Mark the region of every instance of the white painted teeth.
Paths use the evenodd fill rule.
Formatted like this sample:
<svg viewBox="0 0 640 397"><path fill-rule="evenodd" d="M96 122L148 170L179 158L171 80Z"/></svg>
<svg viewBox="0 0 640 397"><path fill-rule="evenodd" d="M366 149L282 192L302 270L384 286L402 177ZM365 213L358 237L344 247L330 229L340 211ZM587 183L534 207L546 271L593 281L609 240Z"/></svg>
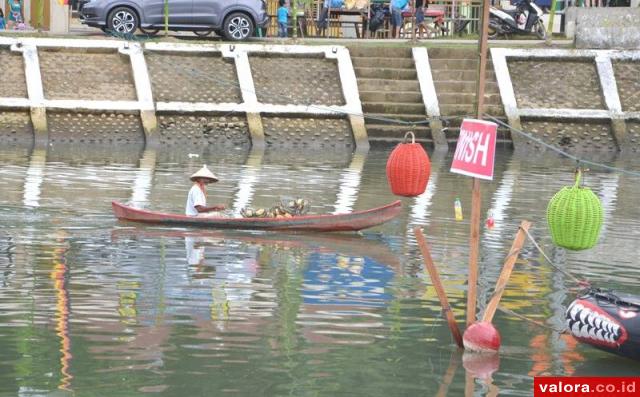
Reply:
<svg viewBox="0 0 640 397"><path fill-rule="evenodd" d="M579 314L581 323L585 324L587 323L588 309L584 308Z"/></svg>
<svg viewBox="0 0 640 397"><path fill-rule="evenodd" d="M576 336L580 336L580 324L577 322L575 322L572 327L571 330L572 333Z"/></svg>
<svg viewBox="0 0 640 397"><path fill-rule="evenodd" d="M618 335L618 333L620 326L616 324L614 324L612 325L613 329L613 333L614 335Z"/></svg>
<svg viewBox="0 0 640 397"><path fill-rule="evenodd" d="M609 343L615 343L619 336L621 326L617 324L604 315L596 311L586 307L581 304L573 303L567 310L566 324L574 336Z"/></svg>
<svg viewBox="0 0 640 397"><path fill-rule="evenodd" d="M588 337L589 335L588 329L588 325L586 324L584 324L580 330L580 335L583 337Z"/></svg>
<svg viewBox="0 0 640 397"><path fill-rule="evenodd" d="M575 306L574 304L570 310L570 315L573 320L577 320L577 315L579 311L578 306L576 303Z"/></svg>

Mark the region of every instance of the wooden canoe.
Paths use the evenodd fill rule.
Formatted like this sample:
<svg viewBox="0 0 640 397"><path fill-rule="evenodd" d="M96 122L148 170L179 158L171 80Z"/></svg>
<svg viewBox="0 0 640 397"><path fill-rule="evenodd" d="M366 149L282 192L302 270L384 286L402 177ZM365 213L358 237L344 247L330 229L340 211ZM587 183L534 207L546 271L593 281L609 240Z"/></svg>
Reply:
<svg viewBox="0 0 640 397"><path fill-rule="evenodd" d="M182 225L222 229L273 230L330 232L337 231L356 231L379 225L390 220L399 214L401 210L401 203L399 200L377 208L342 214L306 215L289 218L236 218L214 217L199 217L149 211L130 207L118 202L112 202L112 207L115 215L118 219L128 221L172 225Z"/></svg>

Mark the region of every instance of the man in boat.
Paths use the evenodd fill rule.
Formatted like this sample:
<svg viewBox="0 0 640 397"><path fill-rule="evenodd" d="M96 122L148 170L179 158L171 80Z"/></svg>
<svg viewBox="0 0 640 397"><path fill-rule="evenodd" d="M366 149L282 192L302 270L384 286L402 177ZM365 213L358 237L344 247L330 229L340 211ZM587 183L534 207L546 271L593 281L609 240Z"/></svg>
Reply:
<svg viewBox="0 0 640 397"><path fill-rule="evenodd" d="M218 205L210 207L206 207L206 184L211 183L218 182L218 178L204 165L201 169L194 173L190 178L194 183L188 194L185 211L186 215L193 216L223 216L218 212L225 210L225 205Z"/></svg>

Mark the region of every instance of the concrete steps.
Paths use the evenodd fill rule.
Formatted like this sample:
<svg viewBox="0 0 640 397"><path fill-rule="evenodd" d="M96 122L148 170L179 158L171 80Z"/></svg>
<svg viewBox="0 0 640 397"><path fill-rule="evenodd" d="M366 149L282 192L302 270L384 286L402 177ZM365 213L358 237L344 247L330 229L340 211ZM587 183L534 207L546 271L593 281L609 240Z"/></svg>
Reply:
<svg viewBox="0 0 640 397"><path fill-rule="evenodd" d="M413 69L414 65L412 59L407 59L403 58L399 59L392 58L376 57L352 57L352 63L355 68L364 68L369 67L382 68L405 69Z"/></svg>
<svg viewBox="0 0 640 397"><path fill-rule="evenodd" d="M443 70L436 69L432 69L432 74L434 81L469 81L475 83L477 75L478 75L477 70L473 69L465 70L457 70L448 68ZM496 81L494 71L487 71L486 78L487 80Z"/></svg>
<svg viewBox="0 0 640 397"><path fill-rule="evenodd" d="M365 115L365 124L370 140L378 141L401 141L407 131L413 131L421 141L431 141L431 131L429 127L410 47L379 47L355 46L350 48L350 52L355 69L363 111ZM415 125L406 123L420 123Z"/></svg>
<svg viewBox="0 0 640 397"><path fill-rule="evenodd" d="M397 114L408 115L421 115L425 117L426 113L423 103L404 103L382 102L363 102L363 111L366 113Z"/></svg>
<svg viewBox="0 0 640 397"><path fill-rule="evenodd" d="M446 130L445 134L448 141L452 143L456 141L458 136L460 123L464 117L476 117L476 89L478 69L477 50L470 48L429 48L429 58L441 114L446 120L445 124ZM484 103L484 112L497 117L504 117L504 112L492 63L488 61L487 66ZM510 139L509 130L499 129L498 136L500 140Z"/></svg>
<svg viewBox="0 0 640 397"><path fill-rule="evenodd" d="M476 115L476 105L472 104L440 104L440 110L442 115L449 116L461 116L470 117ZM484 105L484 112L497 117L500 116L504 116L502 105Z"/></svg>
<svg viewBox="0 0 640 397"><path fill-rule="evenodd" d="M404 103L422 103L422 94L418 91L360 91L360 95L361 101L368 102L381 102Z"/></svg>
<svg viewBox="0 0 640 397"><path fill-rule="evenodd" d="M364 78L359 77L356 72L356 74L360 91L387 91L396 92L400 91L405 92L409 91L416 92L420 92L419 84L417 80L402 80L404 81L382 79Z"/></svg>
<svg viewBox="0 0 640 397"><path fill-rule="evenodd" d="M370 78L392 80L417 80L417 74L414 69L389 68L379 67L356 67L355 70L357 76L364 78Z"/></svg>
<svg viewBox="0 0 640 397"><path fill-rule="evenodd" d="M431 133L428 124L405 125L373 124L376 121L370 120L367 124L367 131L370 138L371 139L383 141L397 141L403 137L406 132L411 131L415 134L418 139L425 140L426 137L430 137Z"/></svg>
<svg viewBox="0 0 640 397"><path fill-rule="evenodd" d="M476 81L434 81L434 85L436 85L436 89L440 91L437 92L438 95L442 94L461 93L473 93L475 96L476 88ZM499 89L496 81L486 81L485 86L485 92L487 95L492 94L499 94Z"/></svg>
<svg viewBox="0 0 640 397"><path fill-rule="evenodd" d="M430 59L430 63L432 68L438 70L442 70L447 68L458 69L464 69L469 70L477 68L477 59ZM431 50L428 52L431 53Z"/></svg>
<svg viewBox="0 0 640 397"><path fill-rule="evenodd" d="M382 125L390 125L399 126L406 125L405 122L414 123L425 123L427 117L426 115L410 114L377 113L366 113L367 118L366 122L368 126L369 124Z"/></svg>
<svg viewBox="0 0 640 397"><path fill-rule="evenodd" d="M411 57L412 52L410 47L373 47L361 44L349 46L348 47L351 57L383 58L404 59L412 58Z"/></svg>
<svg viewBox="0 0 640 397"><path fill-rule="evenodd" d="M444 105L455 104L475 104L476 98L476 93L463 92L459 93L453 92L445 92L447 93L438 94L440 106ZM489 93L485 95L485 104L490 105L501 105L501 98L499 93Z"/></svg>
<svg viewBox="0 0 640 397"><path fill-rule="evenodd" d="M428 49L429 57L435 59L477 59L477 48L460 47L462 48L450 47L433 47Z"/></svg>

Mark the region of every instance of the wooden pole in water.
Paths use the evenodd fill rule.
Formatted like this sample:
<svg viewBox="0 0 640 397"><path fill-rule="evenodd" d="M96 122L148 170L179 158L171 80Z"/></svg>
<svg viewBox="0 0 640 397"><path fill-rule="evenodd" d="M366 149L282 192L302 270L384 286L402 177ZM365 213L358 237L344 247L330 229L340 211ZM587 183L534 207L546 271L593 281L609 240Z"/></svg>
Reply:
<svg viewBox="0 0 640 397"><path fill-rule="evenodd" d="M478 178L473 178L472 191L472 209L470 223L470 248L467 305L467 327L476 321L477 292L478 274L479 244L481 201L480 182ZM489 0L483 0L482 26L479 43L479 59L477 93L477 118L481 120L482 118L484 103L485 80L487 56L488 38L488 29L489 11L490 5Z"/></svg>
<svg viewBox="0 0 640 397"><path fill-rule="evenodd" d="M447 320L450 329L457 345L461 348L463 348L463 344L462 337L453 313L449 305L447 297L443 287L437 270L434 264L425 238L420 228L415 226L414 232L419 247L423 257L424 262L439 299Z"/></svg>
<svg viewBox="0 0 640 397"><path fill-rule="evenodd" d="M442 378L439 389L435 395L435 397L446 397L447 395L448 389L452 382L455 376L456 371L461 361L460 350L452 352L450 359L449 365L445 373Z"/></svg>
<svg viewBox="0 0 640 397"><path fill-rule="evenodd" d="M521 222L520 226L504 264L493 294L484 312L482 319L483 322L491 322L494 316L509 279L514 267L515 263L524 243L525 237L531 225L531 223L525 220Z"/></svg>

